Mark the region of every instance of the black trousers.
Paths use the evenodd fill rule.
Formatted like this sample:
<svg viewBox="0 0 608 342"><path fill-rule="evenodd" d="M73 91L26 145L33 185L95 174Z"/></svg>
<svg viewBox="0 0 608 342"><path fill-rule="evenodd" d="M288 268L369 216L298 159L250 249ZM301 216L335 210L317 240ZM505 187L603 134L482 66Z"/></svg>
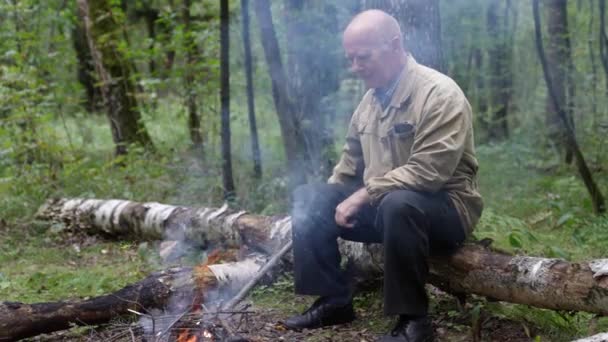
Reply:
<svg viewBox="0 0 608 342"><path fill-rule="evenodd" d="M465 239L465 233L456 210L445 192L429 193L406 190L397 190L386 194L377 206L366 205L357 213L355 228L339 227L335 221L335 207L358 189L336 184L316 184L301 186L294 191L292 218L295 290L299 294L338 297L351 296L351 281L340 265L341 260L337 238L368 243L384 243L384 312L388 315L402 314L411 315L427 315L428 301L425 286L428 274L428 256L453 253Z"/></svg>

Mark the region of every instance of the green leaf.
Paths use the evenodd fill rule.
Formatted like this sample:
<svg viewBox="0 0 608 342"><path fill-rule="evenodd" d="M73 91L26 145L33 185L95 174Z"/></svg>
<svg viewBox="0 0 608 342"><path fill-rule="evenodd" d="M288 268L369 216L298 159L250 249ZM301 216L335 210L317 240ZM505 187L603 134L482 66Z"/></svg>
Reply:
<svg viewBox="0 0 608 342"><path fill-rule="evenodd" d="M574 230L572 234L572 238L576 245L578 246L582 246L586 243L586 239L582 232L580 228L578 228Z"/></svg>
<svg viewBox="0 0 608 342"><path fill-rule="evenodd" d="M556 246L550 246L548 252L548 256L554 258L559 258L566 259L566 260L570 259L570 254L562 249Z"/></svg>
<svg viewBox="0 0 608 342"><path fill-rule="evenodd" d="M522 233L526 236L529 241L535 243L539 243L539 241L533 233L526 229L525 231L524 229Z"/></svg>
<svg viewBox="0 0 608 342"><path fill-rule="evenodd" d="M563 215L557 220L555 227L559 227L563 225L567 222L573 217L572 213L567 213Z"/></svg>
<svg viewBox="0 0 608 342"><path fill-rule="evenodd" d="M523 245L522 240L520 235L516 233L510 233L509 236L509 242L512 247L517 248L522 248Z"/></svg>

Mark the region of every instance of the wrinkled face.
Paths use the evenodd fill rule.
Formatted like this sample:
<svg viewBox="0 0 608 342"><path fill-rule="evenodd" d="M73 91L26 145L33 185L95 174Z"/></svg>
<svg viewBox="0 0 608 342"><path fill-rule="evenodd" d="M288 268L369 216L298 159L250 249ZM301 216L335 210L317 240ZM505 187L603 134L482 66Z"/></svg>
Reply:
<svg viewBox="0 0 608 342"><path fill-rule="evenodd" d="M386 86L394 76L391 72L392 70L392 59L394 58L390 44L376 42L368 36L360 35L345 35L343 41L343 45L346 57L350 63L350 70L363 80L365 84L368 88L376 88Z"/></svg>

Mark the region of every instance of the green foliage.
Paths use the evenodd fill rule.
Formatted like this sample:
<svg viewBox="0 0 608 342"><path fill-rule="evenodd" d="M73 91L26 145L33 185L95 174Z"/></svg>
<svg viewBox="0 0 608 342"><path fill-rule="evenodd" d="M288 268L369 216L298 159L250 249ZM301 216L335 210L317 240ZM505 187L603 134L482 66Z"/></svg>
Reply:
<svg viewBox="0 0 608 342"><path fill-rule="evenodd" d="M497 247L517 252L576 260L594 257L605 257L606 250L606 227L608 220L605 216L597 217L591 214L591 204L583 184L578 177L571 175L575 172L571 167L557 166L553 160L543 161L545 155L540 147L527 144L527 138L518 136L517 139L501 144L479 146L478 153L480 164L480 186L486 206L483 216L475 232L477 238L492 238Z"/></svg>
<svg viewBox="0 0 608 342"><path fill-rule="evenodd" d="M608 325L608 319L604 318L595 318L591 315L586 313L573 313L540 309L526 306L510 304L486 303L485 308L494 315L501 317L520 320L531 324L536 328L539 338L543 341L570 341L579 336L586 336L595 333L590 328L590 320L594 320L595 329L599 329L599 331L604 331Z"/></svg>

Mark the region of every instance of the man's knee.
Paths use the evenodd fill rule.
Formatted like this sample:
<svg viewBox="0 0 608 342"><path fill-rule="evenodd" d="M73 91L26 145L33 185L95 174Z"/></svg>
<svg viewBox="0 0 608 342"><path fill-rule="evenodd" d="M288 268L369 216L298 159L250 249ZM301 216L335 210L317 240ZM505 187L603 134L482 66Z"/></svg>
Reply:
<svg viewBox="0 0 608 342"><path fill-rule="evenodd" d="M324 227L330 228L334 226L334 220L335 208L339 203L344 194L338 186L331 184L324 184L306 184L298 187L293 191L292 228L295 236L309 235L311 233L317 235L323 235L323 231L328 230Z"/></svg>
<svg viewBox="0 0 608 342"><path fill-rule="evenodd" d="M318 202L320 199L327 198L325 199L334 197L340 193L339 189L339 185L320 183L314 183L312 184L307 184L299 185L292 193L292 198L293 202L304 202L311 203Z"/></svg>
<svg viewBox="0 0 608 342"><path fill-rule="evenodd" d="M315 202L321 189L315 184L306 184L298 186L293 192L292 195L292 201L293 205L292 210L292 219L297 221L297 220L309 218L311 213L309 213L313 210Z"/></svg>
<svg viewBox="0 0 608 342"><path fill-rule="evenodd" d="M377 223L382 225L385 240L399 240L402 246L409 244L415 244L419 243L419 239L424 238L419 232L421 227L426 220L424 213L421 209L420 202L422 195L416 192L408 190L398 190L388 193L381 201L378 208L378 218L381 222Z"/></svg>
<svg viewBox="0 0 608 342"><path fill-rule="evenodd" d="M400 216L406 216L419 214L422 212L420 205L423 195L417 192L409 190L396 190L390 192L384 196L379 205L378 210L381 215L390 217L395 215Z"/></svg>
<svg viewBox="0 0 608 342"><path fill-rule="evenodd" d="M321 212L328 211L333 211L338 204L344 199L344 190L340 185L330 184L318 183L316 184L307 184L299 186L293 191L293 206L292 215L304 215L309 216Z"/></svg>

